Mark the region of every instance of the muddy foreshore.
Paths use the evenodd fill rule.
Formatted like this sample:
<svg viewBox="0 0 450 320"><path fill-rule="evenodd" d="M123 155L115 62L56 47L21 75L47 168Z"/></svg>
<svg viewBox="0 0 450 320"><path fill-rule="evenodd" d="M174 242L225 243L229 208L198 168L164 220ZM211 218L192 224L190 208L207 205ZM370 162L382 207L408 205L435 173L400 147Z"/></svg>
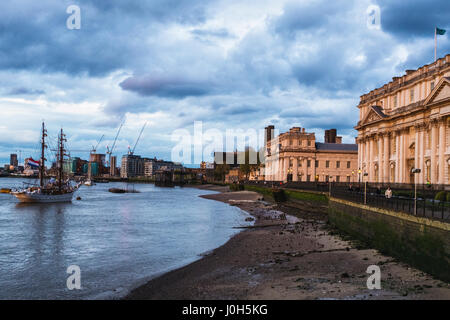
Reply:
<svg viewBox="0 0 450 320"><path fill-rule="evenodd" d="M307 204L301 209L278 205L260 201L263 197L256 193L247 191L237 192L227 192L228 187L202 186L201 188L222 192L201 197L235 205L251 214L255 220L254 226L246 229L233 237L225 244L209 253L201 259L186 266L164 274L131 291L124 299L450 299L450 290L449 285L405 264L383 255L372 249L362 249L350 242L342 239L329 230L326 223L326 208ZM378 265L381 270L381 290L368 290L366 283L369 275L366 271L369 265Z"/></svg>

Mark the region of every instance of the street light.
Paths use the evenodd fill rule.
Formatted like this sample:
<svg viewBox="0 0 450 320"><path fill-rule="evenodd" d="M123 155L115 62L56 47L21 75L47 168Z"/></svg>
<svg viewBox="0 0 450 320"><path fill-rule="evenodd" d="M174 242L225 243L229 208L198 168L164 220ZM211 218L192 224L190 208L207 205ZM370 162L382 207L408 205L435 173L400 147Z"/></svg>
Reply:
<svg viewBox="0 0 450 320"><path fill-rule="evenodd" d="M329 179L329 197L331 197L331 183L332 177L330 174Z"/></svg>
<svg viewBox="0 0 450 320"><path fill-rule="evenodd" d="M364 177L363 177L364 183L364 202L365 206L367 203L367 179L364 179L365 176L366 178L368 175L368 174L366 171L363 175Z"/></svg>
<svg viewBox="0 0 450 320"><path fill-rule="evenodd" d="M415 175L414 180L415 189L414 200L414 214L416 217L417 213L417 179ZM411 171L414 174L419 174L421 171L421 169L417 168L412 168Z"/></svg>

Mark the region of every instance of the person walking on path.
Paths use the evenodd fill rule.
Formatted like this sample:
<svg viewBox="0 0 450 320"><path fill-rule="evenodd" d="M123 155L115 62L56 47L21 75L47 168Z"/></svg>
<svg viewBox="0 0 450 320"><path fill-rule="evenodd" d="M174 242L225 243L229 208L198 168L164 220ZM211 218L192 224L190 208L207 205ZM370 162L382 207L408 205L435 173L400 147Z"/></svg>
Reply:
<svg viewBox="0 0 450 320"><path fill-rule="evenodd" d="M385 196L388 200L389 199L392 197L392 191L389 185L385 192Z"/></svg>

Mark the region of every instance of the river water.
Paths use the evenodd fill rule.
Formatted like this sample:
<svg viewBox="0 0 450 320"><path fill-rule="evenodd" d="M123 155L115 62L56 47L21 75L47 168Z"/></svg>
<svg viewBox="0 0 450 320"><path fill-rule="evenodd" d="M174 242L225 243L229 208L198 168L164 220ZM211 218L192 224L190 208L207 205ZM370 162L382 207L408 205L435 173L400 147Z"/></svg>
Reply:
<svg viewBox="0 0 450 320"><path fill-rule="evenodd" d="M150 184L135 184L134 188L141 193L113 194L106 191L112 187L126 188L126 183L106 183L88 187L84 186L75 194L83 199L71 203L22 205L10 194L0 194L0 299L92 299L117 298L124 295L130 289L155 276L199 259L201 254L223 244L239 230L232 227L246 225L245 218L249 216L238 208L219 202L200 198L199 195L214 192L190 188L160 188ZM72 265L80 266L81 274L81 289L68 290L66 282L69 275L66 269ZM20 187L24 179L0 178L0 187Z"/></svg>

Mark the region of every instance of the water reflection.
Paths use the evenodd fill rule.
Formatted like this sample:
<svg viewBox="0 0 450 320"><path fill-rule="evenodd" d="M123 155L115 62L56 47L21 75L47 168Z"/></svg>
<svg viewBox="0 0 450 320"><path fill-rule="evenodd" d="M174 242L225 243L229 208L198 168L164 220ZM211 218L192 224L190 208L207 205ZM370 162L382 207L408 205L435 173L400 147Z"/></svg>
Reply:
<svg viewBox="0 0 450 320"><path fill-rule="evenodd" d="M142 193L130 194L112 194L107 191L109 187L124 187L124 185L113 183L80 189L77 193L83 200L70 203L48 204L29 204L17 203L17 199L9 195L0 195L0 225L2 229L0 236L0 299L44 298L48 299L61 298L68 299L91 298L120 287L130 287L153 275L182 265L197 259L199 254L221 245L238 230L231 228L244 221L246 215L236 207L197 197L209 192L190 188L161 189L148 184L135 186ZM68 291L65 285L67 267L73 264L79 265L82 273L82 291ZM10 186L13 182L0 178L0 187Z"/></svg>

